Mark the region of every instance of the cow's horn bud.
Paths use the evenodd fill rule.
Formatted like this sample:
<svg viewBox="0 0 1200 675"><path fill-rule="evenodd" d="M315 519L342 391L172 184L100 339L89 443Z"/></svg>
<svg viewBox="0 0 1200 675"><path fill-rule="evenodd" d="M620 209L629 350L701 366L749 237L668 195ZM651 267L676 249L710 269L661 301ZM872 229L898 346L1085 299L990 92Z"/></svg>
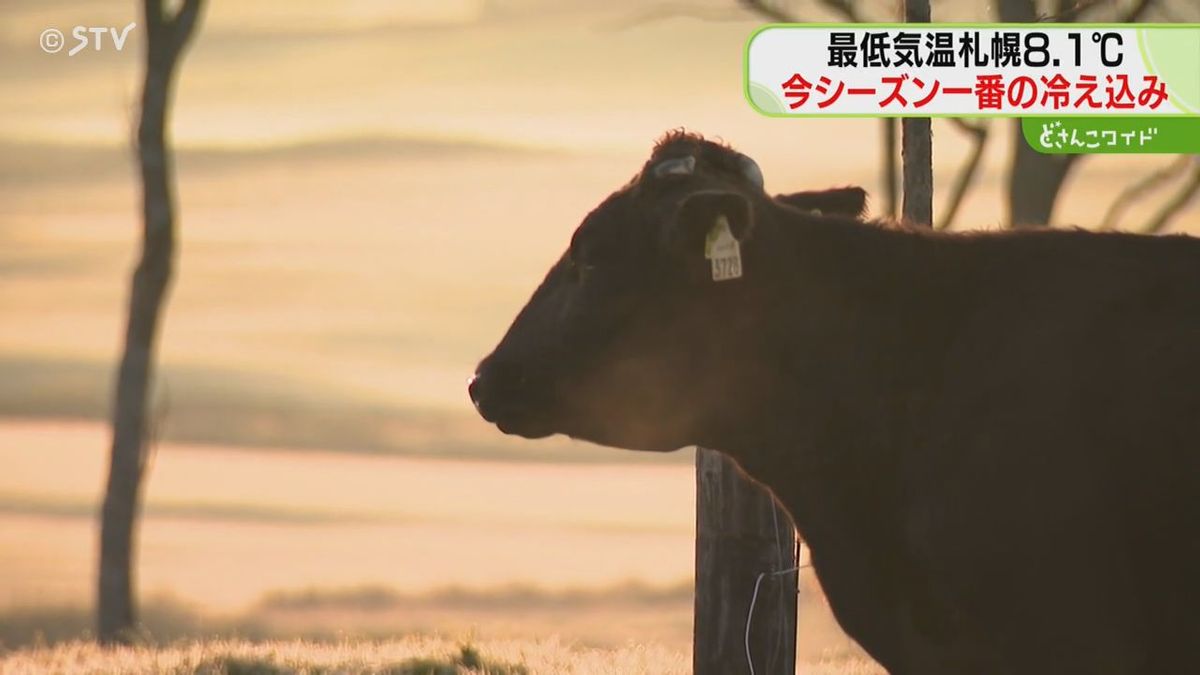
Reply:
<svg viewBox="0 0 1200 675"><path fill-rule="evenodd" d="M652 174L656 177L660 177L668 175L690 175L694 173L695 166L696 162L695 157L689 155L684 157L668 159L661 161L652 168Z"/></svg>
<svg viewBox="0 0 1200 675"><path fill-rule="evenodd" d="M739 168L742 174L751 184L760 189L764 189L764 178L760 167L754 160L747 156L739 153Z"/></svg>

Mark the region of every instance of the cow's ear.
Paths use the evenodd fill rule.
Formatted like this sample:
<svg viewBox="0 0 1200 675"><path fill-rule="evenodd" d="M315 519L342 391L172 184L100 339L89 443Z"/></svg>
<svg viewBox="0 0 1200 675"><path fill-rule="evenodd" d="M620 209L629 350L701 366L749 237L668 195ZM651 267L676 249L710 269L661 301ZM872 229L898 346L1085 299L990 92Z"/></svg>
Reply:
<svg viewBox="0 0 1200 675"><path fill-rule="evenodd" d="M776 200L793 207L808 211L813 211L823 214L844 216L857 218L862 216L866 208L867 194L865 190L856 186L851 186L817 191L806 191L789 194L777 195Z"/></svg>
<svg viewBox="0 0 1200 675"><path fill-rule="evenodd" d="M729 234L739 242L746 241L753 229L753 209L747 197L737 192L729 191L698 191L687 196L680 202L671 221L667 224L666 243L669 248L685 256L707 254L706 246L711 239L719 235L720 228L727 228Z"/></svg>

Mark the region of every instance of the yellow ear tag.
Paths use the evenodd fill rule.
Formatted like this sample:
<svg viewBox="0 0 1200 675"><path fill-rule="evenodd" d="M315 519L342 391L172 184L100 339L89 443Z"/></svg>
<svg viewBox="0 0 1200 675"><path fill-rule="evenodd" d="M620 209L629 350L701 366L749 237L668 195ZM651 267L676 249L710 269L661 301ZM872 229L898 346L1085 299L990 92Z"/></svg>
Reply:
<svg viewBox="0 0 1200 675"><path fill-rule="evenodd" d="M730 230L729 223L726 216L718 216L706 236L705 243L705 257L711 261L713 281L721 281L740 278L742 274L742 264L739 243Z"/></svg>

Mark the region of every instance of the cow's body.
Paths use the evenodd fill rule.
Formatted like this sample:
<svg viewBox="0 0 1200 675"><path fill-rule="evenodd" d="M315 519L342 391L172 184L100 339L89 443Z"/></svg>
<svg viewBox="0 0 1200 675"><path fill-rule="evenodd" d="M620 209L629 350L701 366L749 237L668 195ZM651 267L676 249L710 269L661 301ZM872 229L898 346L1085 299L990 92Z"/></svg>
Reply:
<svg viewBox="0 0 1200 675"><path fill-rule="evenodd" d="M780 380L753 403L766 414L752 425L774 432L728 451L755 477L772 488L795 518L840 623L895 673L1183 673L1200 659L1200 241L1055 231L953 237L912 232L855 231L863 226L840 223L823 242L801 234L796 242L821 254L798 265L774 320L787 326L769 360L780 365ZM850 269L861 278L843 282Z"/></svg>
<svg viewBox="0 0 1200 675"><path fill-rule="evenodd" d="M736 159L690 136L661 145L642 176L591 214L576 239L618 242L638 255L610 257L594 278L570 271L567 257L555 267L494 354L482 363L472 393L483 414L507 431L532 437L561 433L620 447L658 451L691 444L719 448L772 490L793 515L839 623L894 675L1149 674L1188 672L1200 664L1200 239L1062 231L1033 231L963 235L878 227L849 218L816 215L760 193L761 174L746 187L732 180ZM743 279L698 282L686 228L715 218L727 219L742 241ZM684 253L659 253L652 271L644 271L647 253L678 240ZM619 286L599 272L612 268L636 277ZM656 228L643 241L637 228Z"/></svg>

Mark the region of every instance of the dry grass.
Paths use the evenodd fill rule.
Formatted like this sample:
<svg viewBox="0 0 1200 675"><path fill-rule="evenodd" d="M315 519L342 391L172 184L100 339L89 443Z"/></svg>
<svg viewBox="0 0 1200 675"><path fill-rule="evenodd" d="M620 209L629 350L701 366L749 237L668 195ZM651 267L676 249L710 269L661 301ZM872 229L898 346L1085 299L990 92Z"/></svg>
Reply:
<svg viewBox="0 0 1200 675"><path fill-rule="evenodd" d="M654 646L634 646L611 650L585 649L555 641L501 641L466 644L439 638L408 638L399 641L315 643L299 641L262 642L230 641L189 642L160 648L142 647L103 649L86 642L72 642L49 648L42 647L19 650L0 657L0 674L19 675L50 672L77 675L120 673L134 675L167 673L180 675L253 674L258 675L347 673L403 675L534 675L541 673L569 675L683 674L690 670L690 660L685 654Z"/></svg>
<svg viewBox="0 0 1200 675"><path fill-rule="evenodd" d="M634 645L613 649L584 648L555 639L464 642L441 638L415 637L389 641L344 641L330 644L301 641L252 642L236 640L185 641L169 646L102 649L91 642L75 641L52 647L33 647L0 654L0 675L59 673L66 675L149 674L195 675L372 674L403 675L666 675L690 673L690 654L655 645ZM799 671L808 675L882 675L879 667L857 658L831 653L818 661L802 665Z"/></svg>

